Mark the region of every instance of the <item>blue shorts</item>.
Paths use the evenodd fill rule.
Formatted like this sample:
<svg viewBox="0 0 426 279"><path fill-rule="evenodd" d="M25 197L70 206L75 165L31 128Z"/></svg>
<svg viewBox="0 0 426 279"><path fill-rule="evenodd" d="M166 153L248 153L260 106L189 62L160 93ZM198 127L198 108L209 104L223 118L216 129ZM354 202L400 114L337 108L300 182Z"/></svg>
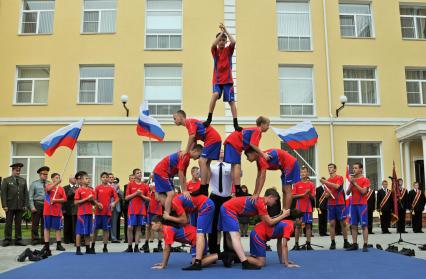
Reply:
<svg viewBox="0 0 426 279"><path fill-rule="evenodd" d="M146 217L145 218L145 223L148 224L152 224L152 221L155 216L159 216L156 214L152 213L148 213Z"/></svg>
<svg viewBox="0 0 426 279"><path fill-rule="evenodd" d="M44 225L44 229L50 230L54 230L58 231L62 229L63 227L62 221L62 217L60 216L55 216L45 215L44 217L43 215Z"/></svg>
<svg viewBox="0 0 426 279"><path fill-rule="evenodd" d="M266 257L266 241L262 240L254 230L252 230L250 234L250 255L256 257Z"/></svg>
<svg viewBox="0 0 426 279"><path fill-rule="evenodd" d="M208 146L204 146L202 152L201 157L213 160L217 160L219 159L222 142L220 141L218 141Z"/></svg>
<svg viewBox="0 0 426 279"><path fill-rule="evenodd" d="M296 183L300 181L300 169L299 165L297 161L295 161L291 172L287 174L284 172L282 172L281 178L282 186Z"/></svg>
<svg viewBox="0 0 426 279"><path fill-rule="evenodd" d="M174 191L174 186L171 179L165 179L159 175L158 175L154 173L154 174L155 192L160 193Z"/></svg>
<svg viewBox="0 0 426 279"><path fill-rule="evenodd" d="M228 84L213 84L213 94L219 94L219 100L221 97L223 93L223 101L226 102L233 102L235 101L235 97L233 85L234 84L230 83Z"/></svg>
<svg viewBox="0 0 426 279"><path fill-rule="evenodd" d="M77 216L76 229L76 235L89 235L93 233L93 217L91 214L87 214L85 215L81 215Z"/></svg>
<svg viewBox="0 0 426 279"><path fill-rule="evenodd" d="M356 225L360 224L363 228L364 227L368 225L368 210L367 205L353 205L352 203L351 208L351 219L350 224L352 225Z"/></svg>
<svg viewBox="0 0 426 279"><path fill-rule="evenodd" d="M232 164L241 164L241 153L238 152L231 144L227 143L224 148L224 162Z"/></svg>
<svg viewBox="0 0 426 279"><path fill-rule="evenodd" d="M189 213L189 224L196 227L197 226L197 222L198 214L197 212L193 212Z"/></svg>
<svg viewBox="0 0 426 279"><path fill-rule="evenodd" d="M328 205L327 208L327 213L328 221L336 220L339 221L343 221L346 217L346 206L344 205Z"/></svg>
<svg viewBox="0 0 426 279"><path fill-rule="evenodd" d="M239 223L237 215L232 212L229 212L226 208L222 206L220 209L220 213L218 225L218 229L219 231L230 232L239 232L240 228L239 227Z"/></svg>
<svg viewBox="0 0 426 279"><path fill-rule="evenodd" d="M212 231L212 226L214 215L215 210L215 206L212 200L211 199L207 199L198 212L197 225L197 233L204 233L204 234L213 232Z"/></svg>
<svg viewBox="0 0 426 279"><path fill-rule="evenodd" d="M313 223L312 212L305 212L301 218L300 217L301 223L306 224L311 224Z"/></svg>
<svg viewBox="0 0 426 279"><path fill-rule="evenodd" d="M128 216L128 226L141 226L145 225L145 216L138 214L131 214L129 215Z"/></svg>
<svg viewBox="0 0 426 279"><path fill-rule="evenodd" d="M111 229L111 216L105 215L95 215L95 230L99 230L100 229L104 231L107 231Z"/></svg>

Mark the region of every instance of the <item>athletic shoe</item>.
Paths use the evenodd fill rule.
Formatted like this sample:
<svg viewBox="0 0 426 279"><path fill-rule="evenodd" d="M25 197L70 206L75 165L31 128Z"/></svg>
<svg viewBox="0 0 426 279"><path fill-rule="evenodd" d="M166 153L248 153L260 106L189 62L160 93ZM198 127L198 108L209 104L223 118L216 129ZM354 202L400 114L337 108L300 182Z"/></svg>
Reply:
<svg viewBox="0 0 426 279"><path fill-rule="evenodd" d="M336 249L336 245L335 241L332 241L329 249L331 250L335 250Z"/></svg>
<svg viewBox="0 0 426 279"><path fill-rule="evenodd" d="M103 253L108 253L108 250L105 246L103 249Z"/></svg>
<svg viewBox="0 0 426 279"><path fill-rule="evenodd" d="M362 252L368 252L368 246L365 242L363 246Z"/></svg>
<svg viewBox="0 0 426 279"><path fill-rule="evenodd" d="M94 249L90 248L86 250L86 254L96 254L95 249L93 248Z"/></svg>
<svg viewBox="0 0 426 279"><path fill-rule="evenodd" d="M345 241L344 242L343 248L346 249L350 248L351 246L351 245L347 240Z"/></svg>
<svg viewBox="0 0 426 279"><path fill-rule="evenodd" d="M83 255L83 253L82 252L77 250L76 253L76 255Z"/></svg>
<svg viewBox="0 0 426 279"><path fill-rule="evenodd" d="M358 250L358 244L356 243L352 243L354 244L351 244L349 248L346 249L346 251L353 251Z"/></svg>
<svg viewBox="0 0 426 279"><path fill-rule="evenodd" d="M60 243L58 246L57 244L56 250L59 251L66 251L66 250Z"/></svg>
<svg viewBox="0 0 426 279"><path fill-rule="evenodd" d="M28 248L26 249L19 255L18 256L16 260L19 262L24 262L27 257L28 257L31 252L32 251Z"/></svg>
<svg viewBox="0 0 426 279"><path fill-rule="evenodd" d="M182 268L182 270L187 271L201 271L202 269L201 263L199 264L194 264L196 263L192 264L186 267Z"/></svg>
<svg viewBox="0 0 426 279"><path fill-rule="evenodd" d="M143 251L145 253L150 253L149 245L146 243L141 247L141 251Z"/></svg>
<svg viewBox="0 0 426 279"><path fill-rule="evenodd" d="M247 261L246 261L242 263L242 269L245 270L259 270L262 268L260 267L259 267L250 263Z"/></svg>
<svg viewBox="0 0 426 279"><path fill-rule="evenodd" d="M130 247L129 247L124 251L122 252L129 253L133 253L133 249Z"/></svg>
<svg viewBox="0 0 426 279"><path fill-rule="evenodd" d="M299 251L300 250L300 246L297 244L295 244L293 248L291 250L295 251Z"/></svg>

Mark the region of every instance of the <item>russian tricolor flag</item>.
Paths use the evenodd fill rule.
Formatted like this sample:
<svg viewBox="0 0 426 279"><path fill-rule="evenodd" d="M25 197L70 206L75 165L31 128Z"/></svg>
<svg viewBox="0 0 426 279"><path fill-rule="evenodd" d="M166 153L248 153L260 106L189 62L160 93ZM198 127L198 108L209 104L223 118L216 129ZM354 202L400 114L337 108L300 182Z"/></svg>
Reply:
<svg viewBox="0 0 426 279"><path fill-rule="evenodd" d="M49 135L40 141L42 149L43 149L45 154L49 156L52 156L56 149L62 146L69 147L72 151L76 143L79 135L84 122L83 118L80 121L73 123L54 132Z"/></svg>
<svg viewBox="0 0 426 279"><path fill-rule="evenodd" d="M294 126L287 129L281 129L273 128L273 131L285 142L293 149L297 150L298 149L307 149L310 147L315 145L318 139L318 135L315 129L310 121L305 121Z"/></svg>
<svg viewBox="0 0 426 279"><path fill-rule="evenodd" d="M136 129L137 133L139 136L143 136L155 139L159 141L163 141L165 134L161 127L160 123L155 119L154 118L149 116L149 110L147 106L146 102L143 103L140 108L140 113Z"/></svg>

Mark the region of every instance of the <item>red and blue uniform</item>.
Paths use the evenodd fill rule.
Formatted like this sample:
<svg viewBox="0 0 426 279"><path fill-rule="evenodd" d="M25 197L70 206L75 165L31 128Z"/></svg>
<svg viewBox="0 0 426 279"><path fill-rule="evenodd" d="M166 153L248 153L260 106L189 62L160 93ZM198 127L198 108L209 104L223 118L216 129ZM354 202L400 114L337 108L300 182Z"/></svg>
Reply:
<svg viewBox="0 0 426 279"><path fill-rule="evenodd" d="M221 138L219 134L211 125L206 128L200 120L191 118L185 120L185 127L187 128L189 136L195 136L196 140L204 141L204 145L201 156L202 157L213 160L218 160L219 158L221 146Z"/></svg>
<svg viewBox="0 0 426 279"><path fill-rule="evenodd" d="M257 224L253 229L250 235L250 255L257 257L266 257L266 249L267 245L266 244L269 240L274 239L279 239L284 238L289 240L292 233L293 233L294 229L293 221L289 220L282 220L273 226L270 226L263 221Z"/></svg>
<svg viewBox="0 0 426 279"><path fill-rule="evenodd" d="M188 153L181 157L181 151L177 152L169 155L164 158L155 166L154 171L154 175L155 191L159 193L174 191L173 178L180 170L186 173L189 163L190 159L190 155Z"/></svg>
<svg viewBox="0 0 426 279"><path fill-rule="evenodd" d="M213 83L213 94L219 94L219 98L221 98L222 94L224 95L223 100L225 102L234 102L235 98L233 85L232 68L232 56L236 45L232 43L222 49L215 46L211 48L212 55L214 60L214 67L212 83Z"/></svg>
<svg viewBox="0 0 426 279"><path fill-rule="evenodd" d="M76 235L90 235L93 231L93 201L87 201L78 205L77 214ZM74 200L81 200L85 199L91 195L95 198L95 192L92 188L86 187L79 187L75 193Z"/></svg>
<svg viewBox="0 0 426 279"><path fill-rule="evenodd" d="M251 128L245 128L241 131L235 131L230 134L226 139L224 143L225 147L224 148L224 162L235 164L241 164L241 154L243 150L247 150L250 146L250 145L259 146L260 141L262 132L260 127L253 127Z"/></svg>
<svg viewBox="0 0 426 279"><path fill-rule="evenodd" d="M44 205L43 212L44 228L48 230L57 230L57 231L62 229L62 203L52 203L53 199L62 200L66 200L67 198L65 192L61 186L55 186L49 191L45 193Z"/></svg>
<svg viewBox="0 0 426 279"><path fill-rule="evenodd" d="M197 219L196 223L197 227L197 233L211 233L214 214L215 206L212 200L207 197L203 195L195 196L188 199L183 195L178 195L173 198L172 205L172 209L175 210L178 215L183 215L184 211L189 214L196 212L197 214Z"/></svg>
<svg viewBox="0 0 426 279"><path fill-rule="evenodd" d="M105 231L109 230L111 227L111 215L112 217L111 203L118 201L118 196L114 188L109 185L104 185L102 184L95 187L95 200L102 204L102 209L96 207L95 214L95 230L101 229Z"/></svg>
<svg viewBox="0 0 426 279"><path fill-rule="evenodd" d="M196 249L196 228L193 226L189 224L185 224L185 225L181 227L177 227L166 225L163 224L163 232L165 245L172 245L175 241L183 244L187 244L191 245L191 253L193 257L195 257Z"/></svg>
<svg viewBox="0 0 426 279"><path fill-rule="evenodd" d="M156 198L155 193L156 193L155 191L151 191L150 194L150 200L148 208L148 214L147 223L150 224L152 223L152 218L157 215L162 216L163 214L163 209L161 204Z"/></svg>
<svg viewBox="0 0 426 279"><path fill-rule="evenodd" d="M128 226L140 226L145 225L145 218L144 218L147 214L145 202L143 198L139 196L136 196L130 200L128 206ZM140 190L144 196L148 196L149 192L149 186L143 182L139 184L135 181L128 183L126 190L126 197Z"/></svg>
<svg viewBox="0 0 426 279"><path fill-rule="evenodd" d="M296 209L297 209L303 212L304 214L301 219L302 223L307 224L312 224L312 210L313 206L311 201L310 194L314 196L315 196L315 187L313 183L311 181L307 180L308 181L300 181L293 185L292 193L293 195L297 195L304 194L308 189L310 193L300 198L296 199Z"/></svg>
<svg viewBox="0 0 426 279"><path fill-rule="evenodd" d="M367 197L367 193L363 195L354 185L351 185L352 189L352 194L351 217L351 225L356 225L360 224L363 228L368 225L368 216ZM362 188L370 188L370 180L365 177L355 178L356 183Z"/></svg>
<svg viewBox="0 0 426 279"><path fill-rule="evenodd" d="M281 173L281 178L282 186L293 184L300 181L300 170L299 165L297 159L284 150L278 149L269 149L263 152L267 153L271 157L268 161L262 157L259 157L257 161L257 166L258 170L281 170L282 174Z"/></svg>
<svg viewBox="0 0 426 279"><path fill-rule="evenodd" d="M345 196L343 186L343 177L338 175L333 176L335 177L330 177L326 180L334 184L341 185L338 189L331 187L327 187L330 192L335 198L334 200L331 196L328 198L327 213L328 221L335 220L339 221L343 221L346 217Z"/></svg>
<svg viewBox="0 0 426 279"><path fill-rule="evenodd" d="M260 197L253 201L252 201L249 196L239 197L233 198L223 204L220 210L219 230L227 232L239 232L239 226L238 215L245 216L257 216L255 215L263 216L268 215L267 209L263 197Z"/></svg>
<svg viewBox="0 0 426 279"><path fill-rule="evenodd" d="M190 180L187 183L187 191L190 193L192 193L200 188L201 182L199 179L197 182L192 182L194 181ZM189 214L189 222L191 225L196 226L197 224L197 216L198 218L197 212L193 212Z"/></svg>

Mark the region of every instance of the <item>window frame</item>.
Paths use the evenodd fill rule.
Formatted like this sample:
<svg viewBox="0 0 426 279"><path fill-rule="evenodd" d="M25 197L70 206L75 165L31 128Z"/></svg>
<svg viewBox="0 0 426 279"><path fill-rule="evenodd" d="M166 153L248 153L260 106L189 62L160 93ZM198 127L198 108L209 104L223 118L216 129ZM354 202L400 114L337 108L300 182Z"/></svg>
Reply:
<svg viewBox="0 0 426 279"><path fill-rule="evenodd" d="M318 166L318 144L316 143L315 145L310 147L310 148L314 148L313 154L314 156L314 162L315 166L312 166L312 163L311 166L315 171L313 176L310 175L308 176L311 181L315 182L315 187L320 184L318 173L319 173ZM295 152L295 150L291 149L284 141L280 141L280 148L285 151L289 152L291 156L295 157L298 162L300 161L304 163L302 164L299 163L299 167L301 167L307 164L299 157L303 157L298 155L294 156L294 155L290 153L289 150ZM306 166L308 169L308 173L312 172L313 171L309 168L311 167ZM283 147L288 146L288 150ZM309 163L305 158L302 159L306 160Z"/></svg>
<svg viewBox="0 0 426 279"><path fill-rule="evenodd" d="M34 91L35 81L48 81L48 89L50 85L50 65L17 65L15 69L15 83L14 88L13 105L20 106L29 106L27 105L36 106L43 106L48 105L49 89L48 90L47 95L47 99L45 103L34 103L34 97L35 93ZM31 93L31 102L17 102L18 92L18 82L20 81L30 81L32 82ZM49 78L19 78L19 70L24 68L29 69L47 69L49 72ZM30 92L28 91L22 91L25 92Z"/></svg>
<svg viewBox="0 0 426 279"><path fill-rule="evenodd" d="M420 99L420 103L409 103L408 100L408 91L406 86L407 101L407 105L409 106L418 107L426 106L426 98L423 98L423 94L425 94L426 96L426 92L423 92L423 88L422 83L425 83L426 85L426 76L425 79L407 79L407 74L405 78L406 82L415 82L419 85L420 93L419 91ZM405 68L405 73L407 73L407 71L425 71L426 73L426 68Z"/></svg>
<svg viewBox="0 0 426 279"><path fill-rule="evenodd" d="M147 165L145 159L145 151L146 153L145 147L145 143L149 146L149 144L152 144L152 141L148 141L144 140L142 143L142 148L143 152L142 159L142 166L144 166L143 170L147 170ZM178 149L175 151L177 151L181 148L182 142L183 141L175 140L169 140L167 141L159 142L155 142L155 144L174 143L178 146ZM144 175L147 173L152 173L153 169L151 172L145 171L142 172L143 178L145 179L149 179L149 175ZM179 179L179 178L175 176L173 180L173 182L176 186L175 182L180 180ZM155 164L153 167L154 170L155 166ZM149 159L152 160L152 157ZM152 148L151 151L149 152L152 152ZM148 147L149 150L150 147ZM160 161L162 159L161 157Z"/></svg>
<svg viewBox="0 0 426 279"><path fill-rule="evenodd" d="M91 159L92 163L92 171L91 184L94 188L95 187L97 183L96 182L99 178L99 174L96 173L96 159L111 159L111 168L112 170L113 156L112 157L113 142L111 141L98 141L94 140L96 141L87 141L77 142L76 150L75 163L74 173L78 172L79 171L78 166L78 160L81 159ZM78 144L80 143L111 143L111 154L110 156L102 155L79 155L78 152ZM102 171L106 171L108 170L104 170Z"/></svg>
<svg viewBox="0 0 426 279"><path fill-rule="evenodd" d="M97 8L99 9L85 9L84 2L85 4L85 0L82 0L82 10L81 19L80 34L82 35L86 35L107 34L114 34L116 33L117 15L117 8L113 9ZM107 12L105 11L115 11L116 19L115 17L114 27L114 31L112 32L102 32L100 31L103 12ZM99 20L97 21L98 25L97 32L85 32L84 29L84 23L86 22L93 23L96 21L85 21L84 18L85 12L98 12L99 16L98 17ZM117 6L117 2L116 0L116 4Z"/></svg>
<svg viewBox="0 0 426 279"><path fill-rule="evenodd" d="M418 35L418 29L417 18L424 18L426 21L426 15L423 16L419 15L402 15L401 12L401 8L406 8L425 9L426 11L426 6L419 5L415 5L403 4L401 2L399 6L400 10L400 17L401 31L401 35L403 40L426 40L426 36L425 34L425 38L419 38ZM412 18L414 23L414 29L415 37L404 37L404 35L402 31L403 27L401 23L401 19L404 18Z"/></svg>
<svg viewBox="0 0 426 279"><path fill-rule="evenodd" d="M380 106L381 104L380 96L379 92L378 71L376 66L355 66L345 65L344 64L342 73L343 81L343 94L347 97L345 93L345 87L344 85L345 81L357 81L358 87L359 88L358 95L359 101L358 103L346 102L345 105L354 106ZM362 98L361 81L375 81L375 88L376 102L374 103L362 103ZM373 69L374 73L375 79L365 78L357 79L359 78L345 78L344 75L344 69L357 70Z"/></svg>
<svg viewBox="0 0 426 279"><path fill-rule="evenodd" d="M346 5L350 4L355 5L368 5L370 12L370 14L358 13L354 14L348 13L340 13L340 10L339 13L339 22L340 34L341 38L356 39L373 39L376 37L375 34L375 29L372 3L370 2L339 2L339 7L340 9L340 5ZM371 30L371 36L369 37L359 37L359 31L357 27L357 16L370 16ZM353 16L354 18L355 36L346 36L342 35L340 19L340 16ZM343 26L347 26L349 25L345 25Z"/></svg>
<svg viewBox="0 0 426 279"><path fill-rule="evenodd" d="M24 0L21 0L20 19L19 18L18 34L20 35L29 36L34 35L52 35L54 32L54 20L56 5L56 0L52 0L55 4L55 6L53 10L24 10ZM36 29L36 33L24 33L22 29L22 24L24 23L23 18L23 17L25 13L37 13ZM40 13L42 12L53 12L52 23L52 32L48 33L40 33L39 31Z"/></svg>
<svg viewBox="0 0 426 279"><path fill-rule="evenodd" d="M14 144L30 144L35 143L37 142L23 141L13 141L11 142L10 155L10 164L13 164L13 160L16 159L23 159L27 160L25 166L28 172L26 174L22 174L22 172L21 171L21 176L26 175L26 179L28 190L31 182L29 172L31 164L31 159L42 159L44 160L43 165L45 164L46 157L44 154L39 156L32 155L28 156L14 155ZM11 176L12 172L11 169L10 169L9 173Z"/></svg>
<svg viewBox="0 0 426 279"><path fill-rule="evenodd" d="M115 65L113 64L80 64L79 67L79 71L77 99L77 105L113 105L114 103L114 98L115 76ZM109 67L113 68L114 73L113 77L92 77L86 78L88 77L82 78L81 75L81 68L85 68L84 67L88 68L93 67ZM95 82L95 100L93 103L87 102L82 102L80 101L80 97L81 89L80 91L81 81L83 80L87 80L89 81L94 80ZM98 102L99 96L98 85L99 80L109 80L111 79L113 80L112 97L112 101L107 103L100 103Z"/></svg>

